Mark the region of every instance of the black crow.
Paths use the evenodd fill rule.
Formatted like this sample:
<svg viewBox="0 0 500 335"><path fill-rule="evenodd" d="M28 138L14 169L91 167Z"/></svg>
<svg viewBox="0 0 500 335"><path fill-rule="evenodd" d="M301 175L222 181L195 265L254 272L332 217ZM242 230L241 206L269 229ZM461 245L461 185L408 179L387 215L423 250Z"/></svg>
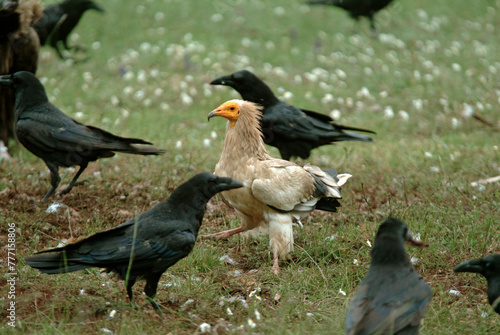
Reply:
<svg viewBox="0 0 500 335"><path fill-rule="evenodd" d="M230 178L221 177L208 173L200 173L181 185L173 191L169 198L147 211L109 230L98 233L80 241L63 247L40 252L25 259L26 263L44 273L51 274L67 273L91 267L100 267L116 273L121 279L125 280L127 292L131 302L134 302L132 287L137 279L145 279L146 283L144 291L155 310L161 315L160 306L154 301L160 276L170 267L189 254L193 249L204 214L208 200L219 192L244 186L240 182Z"/></svg>
<svg viewBox="0 0 500 335"><path fill-rule="evenodd" d="M370 29L376 36L377 32L374 21L374 17L375 13L381 10L390 4L394 0L312 0L307 2L308 4L313 5L330 5L342 8L348 12L352 18L357 19L361 17L367 17L370 21Z"/></svg>
<svg viewBox="0 0 500 335"><path fill-rule="evenodd" d="M470 272L482 274L487 279L488 287L488 301L495 311L495 312L500 314L500 254L492 254L481 258L463 262L454 268L454 272Z"/></svg>
<svg viewBox="0 0 500 335"><path fill-rule="evenodd" d="M346 334L350 335L387 334L418 334L420 322L427 311L432 296L430 285L421 278L412 265L404 247L405 242L417 246L427 246L421 242L414 240L405 223L395 218L388 218L381 224L376 235L373 247L371 251L372 261L367 275L358 288L351 302L346 319Z"/></svg>
<svg viewBox="0 0 500 335"><path fill-rule="evenodd" d="M40 46L38 37L32 26L41 17L43 8L39 0L24 1L14 0L0 0L0 75L11 74L21 70L28 71L35 73L37 68L38 58L38 54ZM15 98L14 93L11 89L0 86L0 158L10 158L7 149L9 139L15 138L14 121L14 114Z"/></svg>
<svg viewBox="0 0 500 335"><path fill-rule="evenodd" d="M59 57L62 59L64 58L59 45L62 42L64 49L69 50L73 48L82 48L80 47L69 47L67 40L69 35L78 23L85 11L92 9L96 10L100 12L104 12L104 9L98 4L90 0L67 0L61 3L52 5L46 7L43 13L43 17L36 23L34 27L39 36L41 45L44 45L50 39L50 44L56 51Z"/></svg>
<svg viewBox="0 0 500 335"><path fill-rule="evenodd" d="M265 143L278 148L283 159L288 160L292 157L308 158L312 149L324 145L339 141L373 141L370 137L343 130L354 130L372 133L372 131L335 124L329 116L311 111L297 108L279 100L265 83L252 73L246 70L242 70L229 75L216 78L209 84L229 86L239 92L243 99L263 106L261 123L262 131Z"/></svg>
<svg viewBox="0 0 500 335"><path fill-rule="evenodd" d="M66 189L60 192L60 194L68 193L73 187L82 183L77 183L77 179L89 163L103 157L113 157L115 151L133 154L148 155L156 155L166 152L151 146L140 146L134 144L152 144L141 139L119 137L96 127L84 125L69 117L49 102L44 87L36 77L30 72L23 71L10 75L0 76L0 84L14 87L16 100L15 111L15 128L18 139L30 152L44 160L51 173L51 188L41 201L46 201L58 186L61 180L58 171L59 167L81 166L79 170Z"/></svg>

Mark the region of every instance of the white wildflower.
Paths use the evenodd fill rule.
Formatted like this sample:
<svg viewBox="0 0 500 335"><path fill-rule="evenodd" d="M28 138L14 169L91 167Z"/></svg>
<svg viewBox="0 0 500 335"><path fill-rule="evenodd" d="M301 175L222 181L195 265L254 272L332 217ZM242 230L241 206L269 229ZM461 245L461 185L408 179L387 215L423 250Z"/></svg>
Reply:
<svg viewBox="0 0 500 335"><path fill-rule="evenodd" d="M111 102L114 107L118 106L119 105L119 101L118 96L117 98L114 94L111 98Z"/></svg>
<svg viewBox="0 0 500 335"><path fill-rule="evenodd" d="M156 21L160 21L164 19L165 18L165 14L162 12L157 12L156 14L155 12L154 18Z"/></svg>
<svg viewBox="0 0 500 335"><path fill-rule="evenodd" d="M285 15L286 12L284 8L279 6L274 8L273 13L277 16L281 16Z"/></svg>
<svg viewBox="0 0 500 335"><path fill-rule="evenodd" d="M134 74L132 71L127 71L123 77L124 79L128 81L129 80L133 79L135 75Z"/></svg>
<svg viewBox="0 0 500 335"><path fill-rule="evenodd" d="M145 94L143 90L139 90L135 92L134 97L138 100L143 100L145 96Z"/></svg>
<svg viewBox="0 0 500 335"><path fill-rule="evenodd" d="M154 91L154 95L157 96L159 96L163 94L163 89L161 88L156 88Z"/></svg>
<svg viewBox="0 0 500 335"><path fill-rule="evenodd" d="M169 109L170 107L168 103L164 102L163 101L160 105L160 108L164 111L170 110Z"/></svg>
<svg viewBox="0 0 500 335"><path fill-rule="evenodd" d="M398 114L401 118L402 120L407 121L409 120L409 115L406 111L402 110L398 112Z"/></svg>
<svg viewBox="0 0 500 335"><path fill-rule="evenodd" d="M321 102L324 104L326 104L334 101L334 96L332 94L328 93L321 99Z"/></svg>
<svg viewBox="0 0 500 335"><path fill-rule="evenodd" d="M292 93L288 91L287 91L283 93L283 99L285 100L289 100L293 98L293 93Z"/></svg>
<svg viewBox="0 0 500 335"><path fill-rule="evenodd" d="M128 95L132 94L133 90L133 88L129 86L128 86L123 89L123 93L126 95Z"/></svg>
<svg viewBox="0 0 500 335"><path fill-rule="evenodd" d="M414 99L412 102L414 108L418 110L422 110L423 106L423 101L420 99Z"/></svg>
<svg viewBox="0 0 500 335"><path fill-rule="evenodd" d="M387 118L393 118L394 116L394 112L391 106L387 106L384 110L384 117Z"/></svg>
<svg viewBox="0 0 500 335"><path fill-rule="evenodd" d="M250 318L248 318L247 323L250 328L255 328L257 326L255 322Z"/></svg>
<svg viewBox="0 0 500 335"><path fill-rule="evenodd" d="M341 117L341 112L339 110L335 109L330 112L330 117L334 120L339 120Z"/></svg>
<svg viewBox="0 0 500 335"><path fill-rule="evenodd" d="M186 93L182 92L181 95L181 100L184 105L191 105L193 102L193 100L191 96L190 96Z"/></svg>
<svg viewBox="0 0 500 335"><path fill-rule="evenodd" d="M460 72L462 68L460 65L461 64L455 63L452 64L452 69L457 72Z"/></svg>

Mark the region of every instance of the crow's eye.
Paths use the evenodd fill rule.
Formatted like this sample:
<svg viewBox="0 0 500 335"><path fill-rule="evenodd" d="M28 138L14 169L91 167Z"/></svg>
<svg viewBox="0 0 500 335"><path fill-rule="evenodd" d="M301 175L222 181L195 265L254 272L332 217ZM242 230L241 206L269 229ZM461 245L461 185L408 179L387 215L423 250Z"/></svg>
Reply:
<svg viewBox="0 0 500 335"><path fill-rule="evenodd" d="M493 265L489 262L487 262L485 265L486 268L489 268Z"/></svg>

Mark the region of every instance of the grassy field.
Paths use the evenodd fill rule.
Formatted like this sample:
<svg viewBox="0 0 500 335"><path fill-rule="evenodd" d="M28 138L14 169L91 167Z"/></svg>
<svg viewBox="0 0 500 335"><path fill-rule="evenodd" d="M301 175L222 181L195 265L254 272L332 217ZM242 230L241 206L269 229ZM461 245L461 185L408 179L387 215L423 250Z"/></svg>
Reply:
<svg viewBox="0 0 500 335"><path fill-rule="evenodd" d="M81 334L201 334L200 324L209 323L213 334L342 334L349 300L370 264L370 245L379 224L390 214L402 219L431 246L423 250L407 249L410 256L419 258L414 267L432 285L433 299L421 329L421 334L498 334L500 319L486 302L486 281L478 275L451 272L454 266L464 260L500 251L500 184L470 185L474 181L500 175L500 82L499 1L398 1L378 15L379 38L371 38L367 21L355 22L339 9L304 6L302 1L222 0L208 1L168 0L128 1L110 0L102 3L107 13L87 12L70 40L88 47L89 61L76 64L59 60L50 48L42 48L38 74L42 79L52 103L81 122L104 128L118 135L144 138L169 151L161 157L136 157L123 154L91 164L82 177L90 182L64 196L51 199L67 206L55 214L45 212L49 204L37 204L49 188L48 171L44 163L18 144L11 143L12 161L0 161L0 216L2 245L7 244L7 226L12 222L16 229L16 330L7 325L8 285L0 287L0 333ZM240 96L230 88L209 86L210 79L245 68L255 71L284 100L304 108L339 115L338 123L375 130L374 143L344 142L314 150L308 162L354 175L343 188L342 207L338 213L315 212L295 230L295 249L292 261L283 263L280 276L273 274L267 236L249 241L234 237L226 241L198 240L193 253L166 272L160 282L156 299L167 315L160 319L142 295L143 282L134 286L140 309L136 310L128 302L123 282L97 269L56 276L45 275L25 265L24 257L38 251L118 225L166 198L177 185L200 171L213 171L222 150L225 122L219 117L208 123L205 116L222 102ZM207 234L239 226L238 217L216 197L210 202L200 234ZM7 273L5 247L0 250L2 276ZM63 169L63 183L68 183L75 170ZM496 126L490 126L473 118L476 113ZM269 148L270 154L278 158L277 149ZM224 261L226 255L235 262Z"/></svg>

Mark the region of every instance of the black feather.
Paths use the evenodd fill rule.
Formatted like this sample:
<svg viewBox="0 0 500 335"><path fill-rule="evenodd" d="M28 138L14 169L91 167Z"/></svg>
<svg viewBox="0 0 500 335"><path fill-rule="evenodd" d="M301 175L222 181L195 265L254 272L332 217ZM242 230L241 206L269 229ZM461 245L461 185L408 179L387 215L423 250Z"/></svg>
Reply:
<svg viewBox="0 0 500 335"><path fill-rule="evenodd" d="M209 173L200 173L178 187L167 200L160 203L151 209L109 230L101 232L75 243L59 248L43 251L25 259L26 263L44 273L53 274L71 272L90 267L101 267L118 274L121 279L126 280L128 275L127 290L130 300L133 301L132 287L137 279L146 278L145 294L149 297L154 308L159 312L159 308L153 299L156 293L158 282L163 272L190 253L194 246L202 221L207 203L210 198L221 191L242 187L241 183L230 178L218 177Z"/></svg>
<svg viewBox="0 0 500 335"><path fill-rule="evenodd" d="M413 241L405 223L395 218L388 218L381 225L376 235L372 251L371 250L372 260L368 273L359 286L351 302L346 319L346 335L391 334L418 334L420 323L427 310L432 297L430 285L422 279L413 267L407 254L404 245L405 241Z"/></svg>
<svg viewBox="0 0 500 335"><path fill-rule="evenodd" d="M478 259L474 259L469 261L466 261L456 266L454 270L456 272L470 272L482 274L487 279L488 287L488 301L495 311L495 312L500 314L500 254L491 254Z"/></svg>
<svg viewBox="0 0 500 335"><path fill-rule="evenodd" d="M70 47L67 40L69 35L76 26L84 13L88 10L92 9L100 12L104 12L104 9L96 3L90 0L66 0L64 2L47 6L44 10L42 18L34 25L34 27L39 37L41 45L45 45L48 41L56 51L59 57L63 59L64 57L60 48L60 44L62 43L64 49L69 50L76 47Z"/></svg>
<svg viewBox="0 0 500 335"><path fill-rule="evenodd" d="M302 110L279 100L265 83L252 73L246 70L242 70L232 74L214 79L210 84L230 86L240 93L243 99L263 106L261 124L264 143L278 148L283 159L288 160L293 157L298 157L306 159L310 156L311 150L320 146L339 141L363 141L368 142L373 141L370 137L345 130L354 130L372 133L372 131L335 124L331 118L326 115L306 110Z"/></svg>
<svg viewBox="0 0 500 335"><path fill-rule="evenodd" d="M119 137L96 127L84 125L69 117L49 102L44 87L32 73L23 71L7 76L0 76L0 85L11 86L15 91L16 96L15 115L15 128L18 139L30 152L44 160L51 173L51 188L41 201L46 201L59 185L60 179L58 171L59 167L81 166L79 170L67 188L61 192L63 194L69 192L73 186L77 185L77 179L89 163L103 157L112 157L115 152L120 152L143 155L157 155L166 152L151 146L140 146L135 144L149 144L151 143L140 139Z"/></svg>
<svg viewBox="0 0 500 335"><path fill-rule="evenodd" d="M306 3L313 5L330 5L338 7L343 9L347 11L352 18L357 19L361 17L367 17L370 21L370 27L373 33L377 34L377 33L374 21L374 15L379 11L388 6L394 0L311 0Z"/></svg>

